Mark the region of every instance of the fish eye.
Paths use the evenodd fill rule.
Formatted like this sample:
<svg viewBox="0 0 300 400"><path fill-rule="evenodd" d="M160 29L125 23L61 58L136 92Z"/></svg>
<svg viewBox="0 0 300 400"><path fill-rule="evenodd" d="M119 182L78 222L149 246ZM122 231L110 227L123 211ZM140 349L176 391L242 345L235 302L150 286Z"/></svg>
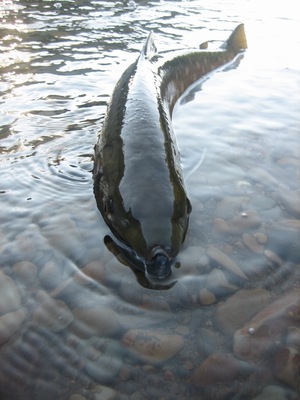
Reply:
<svg viewBox="0 0 300 400"><path fill-rule="evenodd" d="M108 198L105 202L104 207L104 213L107 215L112 214L114 211L113 203L113 199L112 198Z"/></svg>

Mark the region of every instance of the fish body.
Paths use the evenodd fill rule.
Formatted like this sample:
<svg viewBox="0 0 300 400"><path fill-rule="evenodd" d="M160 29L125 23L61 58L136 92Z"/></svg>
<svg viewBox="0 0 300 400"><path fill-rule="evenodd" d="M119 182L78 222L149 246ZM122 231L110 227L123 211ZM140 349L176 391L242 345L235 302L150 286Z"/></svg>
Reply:
<svg viewBox="0 0 300 400"><path fill-rule="evenodd" d="M179 154L172 126L171 117L173 108L177 100L189 85L212 70L228 62L245 47L245 42L243 26L239 25L227 41L227 49L216 52L207 52L199 51L179 56L157 68L152 60L155 49L152 34L150 34L137 61L128 67L119 80L112 95L95 149L93 174L94 180L94 192L98 207L105 221L117 239L130 249L133 258L143 263L147 275L154 278L164 278L170 275L172 262L178 253L186 236L191 208L184 184Z"/></svg>

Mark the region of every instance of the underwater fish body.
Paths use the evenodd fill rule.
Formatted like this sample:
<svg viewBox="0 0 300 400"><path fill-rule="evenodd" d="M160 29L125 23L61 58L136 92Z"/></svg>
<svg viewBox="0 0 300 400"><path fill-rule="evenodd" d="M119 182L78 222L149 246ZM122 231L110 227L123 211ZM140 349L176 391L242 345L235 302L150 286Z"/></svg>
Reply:
<svg viewBox="0 0 300 400"><path fill-rule="evenodd" d="M93 174L94 180L94 192L98 207L106 223L114 235L127 249L127 254L131 254L132 261L144 266L146 274L152 278L164 278L171 274L171 266L183 243L187 232L191 206L185 189L178 150L172 126L171 117L173 108L177 100L192 83L213 70L232 60L239 52L247 47L242 23L234 31L226 42L226 49L214 52L200 50L176 57L157 68L153 58L156 48L150 34L137 61L128 67L119 80L112 95L95 149Z"/></svg>

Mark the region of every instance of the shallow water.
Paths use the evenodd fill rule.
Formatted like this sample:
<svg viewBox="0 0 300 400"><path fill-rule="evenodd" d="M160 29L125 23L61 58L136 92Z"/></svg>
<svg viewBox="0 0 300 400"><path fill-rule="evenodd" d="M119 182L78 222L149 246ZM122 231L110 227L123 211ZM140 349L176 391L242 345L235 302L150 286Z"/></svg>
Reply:
<svg viewBox="0 0 300 400"><path fill-rule="evenodd" d="M1 20L0 183L1 212L0 245L0 387L1 399L169 399L237 399L298 398L300 394L299 358L300 344L300 221L300 125L299 20L293 0L280 5L250 1L207 2L179 1L123 3L78 1L74 2L3 1L0 5ZM92 190L92 153L107 101L120 74L136 58L148 31L153 29L157 46L162 52L194 46L210 38L222 42L239 22L245 22L249 48L242 58L193 85L176 105L173 118L188 191L193 208L187 239L178 259L182 265L171 276L176 283L170 290L149 290L140 285L132 271L117 260L103 244L103 237L109 233L97 209Z"/></svg>

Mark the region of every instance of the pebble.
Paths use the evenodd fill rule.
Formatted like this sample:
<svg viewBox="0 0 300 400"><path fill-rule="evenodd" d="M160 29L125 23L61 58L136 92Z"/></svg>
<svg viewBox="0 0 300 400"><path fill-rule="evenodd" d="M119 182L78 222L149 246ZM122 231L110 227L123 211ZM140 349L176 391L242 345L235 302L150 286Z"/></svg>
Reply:
<svg viewBox="0 0 300 400"><path fill-rule="evenodd" d="M277 222L272 225L270 230L268 243L266 247L281 258L296 263L300 263L300 248L299 244L300 232L300 221L295 220L291 219L281 219Z"/></svg>
<svg viewBox="0 0 300 400"><path fill-rule="evenodd" d="M300 216L300 189L292 191L286 188L283 190L278 191L272 193L272 197L276 200L277 200L281 201L286 208L289 213L296 216Z"/></svg>
<svg viewBox="0 0 300 400"><path fill-rule="evenodd" d="M223 296L234 292L239 289L238 288L237 286L229 283L227 278L223 271L217 268L214 268L208 275L206 283L206 287L209 291L214 293L217 296Z"/></svg>
<svg viewBox="0 0 300 400"><path fill-rule="evenodd" d="M221 335L220 337L215 330L202 327L201 327L197 333L196 341L197 345L197 349L199 350L200 354L202 354L206 357L214 353L224 351L224 341Z"/></svg>
<svg viewBox="0 0 300 400"><path fill-rule="evenodd" d="M287 400L288 398L285 393L285 389L279 386L271 385L267 386L266 386L259 395L254 398L253 400Z"/></svg>
<svg viewBox="0 0 300 400"><path fill-rule="evenodd" d="M286 384L296 390L300 392L300 381L299 377L300 359L300 354L297 350L289 348L281 348L277 353L274 360L275 364L274 366L275 372L275 377L280 381Z"/></svg>
<svg viewBox="0 0 300 400"><path fill-rule="evenodd" d="M98 282L103 282L105 279L105 269L103 263L99 261L94 261L85 265L81 270L81 271L89 277Z"/></svg>
<svg viewBox="0 0 300 400"><path fill-rule="evenodd" d="M62 279L62 271L60 266L56 263L52 261L49 261L44 265L39 274L39 278L40 282L45 289L53 289L56 287L61 283Z"/></svg>
<svg viewBox="0 0 300 400"><path fill-rule="evenodd" d="M264 252L265 257L272 263L278 266L279 267L283 265L284 264L284 260L275 253L273 251L266 249Z"/></svg>
<svg viewBox="0 0 300 400"><path fill-rule="evenodd" d="M226 269L232 273L243 279L248 279L246 275L244 273L232 259L226 254L222 251L213 246L210 246L207 250L207 254L211 259L217 263L222 267Z"/></svg>
<svg viewBox="0 0 300 400"><path fill-rule="evenodd" d="M264 249L264 246L258 243L258 242L255 236L247 233L244 233L242 237L243 238L243 242L248 249L257 254L259 254L263 253Z"/></svg>
<svg viewBox="0 0 300 400"><path fill-rule="evenodd" d="M38 269L36 265L30 262L26 261L20 261L22 262L15 263L12 267L12 269L15 275L28 287L30 287L36 283L37 273Z"/></svg>
<svg viewBox="0 0 300 400"><path fill-rule="evenodd" d="M207 306L215 303L216 302L216 298L214 294L205 288L204 288L200 290L199 295L199 299L201 304Z"/></svg>
<svg viewBox="0 0 300 400"><path fill-rule="evenodd" d="M19 329L24 321L26 317L26 311L22 309L19 309L19 310L7 313L1 316L0 317L0 345L1 345L9 340Z"/></svg>
<svg viewBox="0 0 300 400"><path fill-rule="evenodd" d="M235 331L241 327L246 322L259 312L264 307L270 302L270 296L269 292L263 289L258 288L250 290L241 289L230 297L224 302L218 305L216 313L216 323L225 334L233 335Z"/></svg>
<svg viewBox="0 0 300 400"><path fill-rule="evenodd" d="M290 326L288 329L288 334L286 342L287 347L293 348L299 352L300 354L300 328L294 326Z"/></svg>
<svg viewBox="0 0 300 400"><path fill-rule="evenodd" d="M94 400L114 400L117 394L117 393L114 389L104 386L97 385L94 390Z"/></svg>
<svg viewBox="0 0 300 400"><path fill-rule="evenodd" d="M267 235L261 232L257 232L252 235L255 237L255 238L258 244L263 245L265 245L267 243L268 239Z"/></svg>
<svg viewBox="0 0 300 400"><path fill-rule="evenodd" d="M198 268L202 269L204 265L205 267L205 249L201 247L197 246L189 246L181 252L179 254L177 258L178 262L181 264L181 268L185 269L184 270L184 274L186 275L190 274L195 275L198 273Z"/></svg>
<svg viewBox="0 0 300 400"><path fill-rule="evenodd" d="M53 332L57 332L61 331L69 326L74 319L73 315L68 307L62 300L54 299L46 292L41 290L36 294L36 299L39 305L32 313L32 321L38 325L47 328Z"/></svg>
<svg viewBox="0 0 300 400"><path fill-rule="evenodd" d="M81 338L89 338L93 336L97 336L110 337L116 334L120 328L119 317L117 313L111 309L105 307L101 307L100 304L98 308L79 308L73 309L73 314L75 317L75 319L70 327L71 331L78 335Z"/></svg>
<svg viewBox="0 0 300 400"><path fill-rule="evenodd" d="M99 383L112 383L114 379L118 373L120 369L122 364L122 360L118 357L114 355L106 354L101 354L96 361L88 360L86 362L84 368L87 374L95 381Z"/></svg>
<svg viewBox="0 0 300 400"><path fill-rule="evenodd" d="M245 205L249 202L249 198L247 197L233 196L227 196L219 202L216 208L215 213L216 217L221 218L226 220L234 215Z"/></svg>
<svg viewBox="0 0 300 400"><path fill-rule="evenodd" d="M242 327L235 332L234 337L233 349L236 356L242 359L254 360L258 360L264 357L266 353L270 350L276 341L280 340L282 336L286 331L288 325L293 326L299 320L300 310L300 289L294 289L264 308Z"/></svg>
<svg viewBox="0 0 300 400"><path fill-rule="evenodd" d="M196 370L192 376L191 381L192 384L197 387L212 385L231 382L237 379L241 373L242 374L249 373L251 369L250 365L235 358L231 354L219 353L214 353L206 358Z"/></svg>
<svg viewBox="0 0 300 400"><path fill-rule="evenodd" d="M0 270L0 315L5 314L18 309L21 305L21 297L17 287L12 278L6 275Z"/></svg>
<svg viewBox="0 0 300 400"><path fill-rule="evenodd" d="M213 227L215 234L227 235L231 235L236 236L246 232L250 229L254 229L258 228L261 224L261 219L257 211L253 210L245 210L230 220L226 221L221 218L216 218L215 217Z"/></svg>
<svg viewBox="0 0 300 400"><path fill-rule="evenodd" d="M138 329L131 329L122 337L122 343L132 351L137 356L150 363L158 363L166 361L175 356L180 351L184 344L184 340L183 337L177 334L171 334L148 330Z"/></svg>
<svg viewBox="0 0 300 400"><path fill-rule="evenodd" d="M79 394L75 393L76 394L72 394L68 399L69 400L86 400L86 398Z"/></svg>
<svg viewBox="0 0 300 400"><path fill-rule="evenodd" d="M247 172L247 177L248 177L262 185L263 187L272 188L277 187L278 185L278 180L266 170L262 168L258 167L254 167Z"/></svg>

